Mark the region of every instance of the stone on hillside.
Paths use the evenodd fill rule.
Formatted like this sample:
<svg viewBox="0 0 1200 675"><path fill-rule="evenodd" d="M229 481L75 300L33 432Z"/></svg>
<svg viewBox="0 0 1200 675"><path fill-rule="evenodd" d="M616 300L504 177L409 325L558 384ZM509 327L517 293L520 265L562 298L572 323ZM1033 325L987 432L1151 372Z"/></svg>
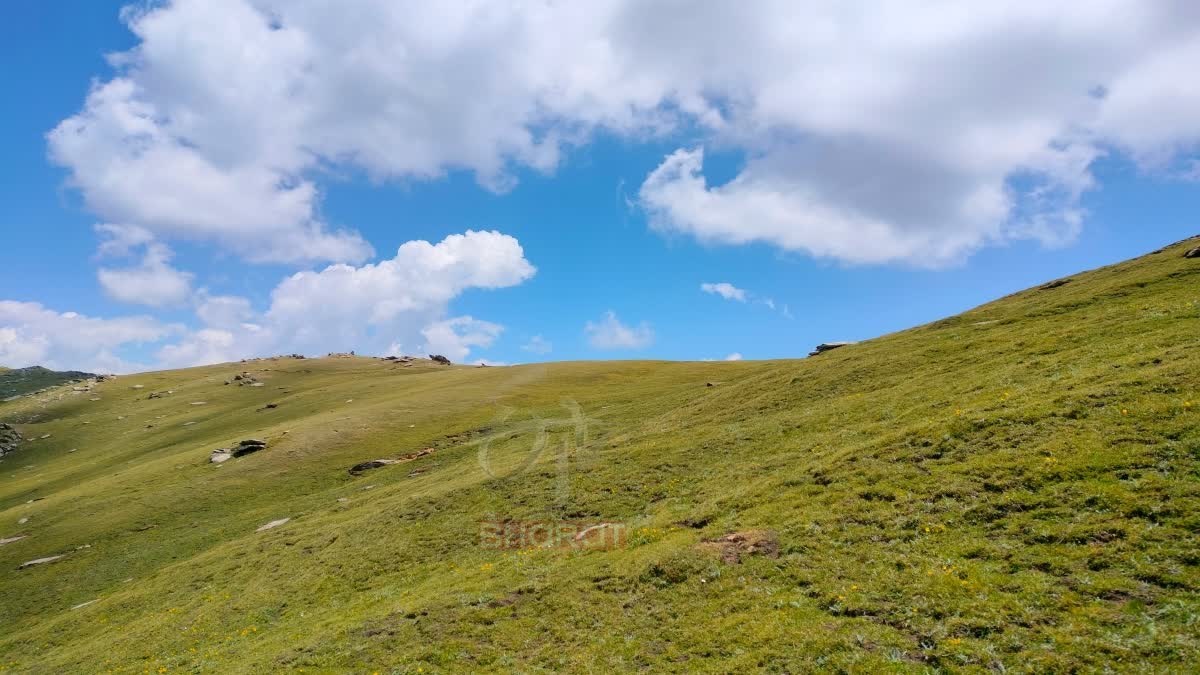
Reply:
<svg viewBox="0 0 1200 675"><path fill-rule="evenodd" d="M822 343L816 346L814 351L810 352L808 356L813 356L842 347L855 344L854 342L830 342L826 343Z"/></svg>
<svg viewBox="0 0 1200 675"><path fill-rule="evenodd" d="M231 449L221 448L212 452L210 456L210 463L219 464L225 462L233 457Z"/></svg>
<svg viewBox="0 0 1200 675"><path fill-rule="evenodd" d="M271 521L263 525L256 529L256 532L260 532L284 525L290 521L290 518L283 518L277 520Z"/></svg>
<svg viewBox="0 0 1200 675"><path fill-rule="evenodd" d="M19 565L18 569L23 569L38 565L56 561L64 557L64 555L56 555L52 556L49 556L28 561Z"/></svg>
<svg viewBox="0 0 1200 675"><path fill-rule="evenodd" d="M451 361L446 357L442 355L436 354L429 355L430 360L443 365L451 365Z"/></svg>
<svg viewBox="0 0 1200 675"><path fill-rule="evenodd" d="M22 440L21 434L14 428L8 424L4 423L0 423L0 458L12 451L16 450Z"/></svg>
<svg viewBox="0 0 1200 675"><path fill-rule="evenodd" d="M27 537L27 535L19 535L11 537L5 538L0 538L0 546L15 542L23 539Z"/></svg>
<svg viewBox="0 0 1200 675"><path fill-rule="evenodd" d="M138 384L137 385L133 385L132 384L131 389L139 390L144 388L144 385Z"/></svg>
<svg viewBox="0 0 1200 675"><path fill-rule="evenodd" d="M1200 258L1200 247L1189 249L1184 255L1185 258Z"/></svg>
<svg viewBox="0 0 1200 675"><path fill-rule="evenodd" d="M1067 284L1072 280L1068 279L1060 279L1048 283L1040 287L1039 286L1039 290L1050 290L1058 288L1063 286Z"/></svg>
<svg viewBox="0 0 1200 675"><path fill-rule="evenodd" d="M230 452L233 457L239 457L253 453L263 449L267 446L266 442L258 439L248 439L240 442L237 447L233 448Z"/></svg>
<svg viewBox="0 0 1200 675"><path fill-rule="evenodd" d="M254 387L261 387L265 386L264 383L260 382L256 382L249 384L249 386Z"/></svg>
<svg viewBox="0 0 1200 675"><path fill-rule="evenodd" d="M400 463L400 460L384 459L378 459L357 464L351 467L348 472L352 475L360 475L365 471L389 465Z"/></svg>

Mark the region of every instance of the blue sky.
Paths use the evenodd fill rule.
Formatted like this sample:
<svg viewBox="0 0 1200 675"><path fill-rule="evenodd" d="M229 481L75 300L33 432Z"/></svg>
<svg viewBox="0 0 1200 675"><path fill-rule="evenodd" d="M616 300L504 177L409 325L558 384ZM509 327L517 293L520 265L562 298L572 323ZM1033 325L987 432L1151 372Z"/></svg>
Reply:
<svg viewBox="0 0 1200 675"><path fill-rule="evenodd" d="M1200 21L1195 12L1116 2L1110 10L1125 21L1097 22L1084 8L1047 13L1034 3L979 17L915 8L899 22L824 5L753 3L735 17L705 10L685 21L671 3L603 3L563 10L531 5L503 14L479 8L430 17L428 7L371 1L331 16L315 3L236 0L144 4L121 15L122 2L15 3L0 28L1 83L10 103L0 110L0 226L7 255L0 269L0 363L120 371L185 365L291 351L446 352L458 360L497 362L623 358L703 359L800 357L820 341L865 339L949 315L1042 281L1138 255L1198 232L1200 99L1192 69L1200 52ZM837 39L802 28L830 20ZM701 288L719 282L738 289L728 298Z"/></svg>

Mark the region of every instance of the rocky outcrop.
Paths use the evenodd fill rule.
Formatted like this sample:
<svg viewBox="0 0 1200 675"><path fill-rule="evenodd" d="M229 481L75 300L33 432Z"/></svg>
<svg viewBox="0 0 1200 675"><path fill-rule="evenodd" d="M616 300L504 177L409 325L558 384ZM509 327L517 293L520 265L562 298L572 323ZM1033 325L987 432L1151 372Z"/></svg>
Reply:
<svg viewBox="0 0 1200 675"><path fill-rule="evenodd" d="M1195 247L1185 252L1184 257L1187 258L1200 258L1200 247Z"/></svg>
<svg viewBox="0 0 1200 675"><path fill-rule="evenodd" d="M350 474L356 476L360 475L364 472L369 470L391 465L404 463L433 454L436 450L430 446L419 451L406 454L397 458L372 460L360 463L353 466L348 470Z"/></svg>
<svg viewBox="0 0 1200 675"><path fill-rule="evenodd" d="M230 459L254 453L266 448L267 446L266 442L258 439L248 439L241 441L235 448L220 448L212 452L210 456L210 463L222 463Z"/></svg>
<svg viewBox="0 0 1200 675"><path fill-rule="evenodd" d="M835 349L854 344L854 342L830 342L826 343L822 343L816 346L814 351L810 352L808 356L814 356Z"/></svg>
<svg viewBox="0 0 1200 675"><path fill-rule="evenodd" d="M260 532L275 528L283 525L289 522L291 518L281 518L283 519L274 520L267 523L263 525L256 529L256 532Z"/></svg>
<svg viewBox="0 0 1200 675"><path fill-rule="evenodd" d="M436 354L429 355L430 360L443 365L451 365L451 361L446 357L442 355Z"/></svg>
<svg viewBox="0 0 1200 675"><path fill-rule="evenodd" d="M34 566L48 563L56 561L66 556L62 555L55 555L53 556L49 556L28 561L19 565L18 569L25 569Z"/></svg>
<svg viewBox="0 0 1200 675"><path fill-rule="evenodd" d="M23 439L19 432L11 426L5 423L0 423L0 458L17 449L20 443Z"/></svg>

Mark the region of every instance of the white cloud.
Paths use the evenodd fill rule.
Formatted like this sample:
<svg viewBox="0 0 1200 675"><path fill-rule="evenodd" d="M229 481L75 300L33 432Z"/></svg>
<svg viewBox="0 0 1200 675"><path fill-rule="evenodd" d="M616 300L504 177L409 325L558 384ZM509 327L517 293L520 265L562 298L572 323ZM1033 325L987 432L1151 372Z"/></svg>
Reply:
<svg viewBox="0 0 1200 675"><path fill-rule="evenodd" d="M147 243L141 263L135 266L122 268L99 268L98 279L102 288L107 295L122 302L158 307L180 305L192 295L191 282L194 275L176 269L168 265L173 253L165 245L157 243Z"/></svg>
<svg viewBox="0 0 1200 675"><path fill-rule="evenodd" d="M142 227L160 237L216 241L249 260L364 260L371 249L356 233L336 230L320 218L318 181L327 170L360 169L377 179L425 180L466 169L492 190L512 188L516 168L554 171L564 152L602 131L632 139L687 130L692 140L650 173L639 194L656 227L720 244L760 242L821 257L863 263L950 264L986 244L1024 237L1057 244L1075 237L1085 218L1079 195L1095 186L1090 163L1109 151L1128 153L1148 168L1165 166L1200 143L1200 89L1193 72L1200 55L1200 16L1189 3L1106 0L1090 3L978 3L842 1L707 3L682 10L676 2L613 0L583 3L458 4L362 0L352 9L314 0L177 0L125 14L140 44L113 59L118 73L93 89L82 110L49 133L52 157L67 168L89 207L107 220ZM734 180L716 186L703 174L704 147L735 151L747 159Z"/></svg>
<svg viewBox="0 0 1200 675"><path fill-rule="evenodd" d="M724 358L725 361L739 361L743 360L742 354L738 352L733 352Z"/></svg>
<svg viewBox="0 0 1200 675"><path fill-rule="evenodd" d="M494 231L471 231L448 236L436 244L418 240L404 243L392 259L357 267L343 264L331 265L321 271L301 271L282 280L272 292L270 305L262 314L255 312L247 299L235 296L205 296L196 311L206 327L174 345L165 346L158 355L164 365L175 366L239 359L247 356L294 352L317 354L355 350L365 354L403 353L408 345L414 353L442 353L457 362L464 362L471 349L489 347L504 329L500 325L466 316L447 318L449 303L468 289L497 289L518 285L536 274L517 239Z"/></svg>
<svg viewBox="0 0 1200 675"><path fill-rule="evenodd" d="M431 353L444 355L456 362L463 362L472 347L489 347L502 332L504 328L497 324L474 319L469 316L459 316L451 319L435 322L420 330L426 341L425 348Z"/></svg>
<svg viewBox="0 0 1200 675"><path fill-rule="evenodd" d="M701 290L707 293L719 295L727 300L735 300L741 302L746 302L747 298L747 292L743 289L738 288L727 282L711 283L701 283Z"/></svg>
<svg viewBox="0 0 1200 675"><path fill-rule="evenodd" d="M0 301L0 363L10 367L41 365L54 369L75 369L96 372L124 372L145 366L124 360L116 353L122 348L157 342L182 331L181 327L162 323L149 317L132 317L113 319L92 318L72 312L57 312L32 302Z"/></svg>
<svg viewBox="0 0 1200 675"><path fill-rule="evenodd" d="M201 325L191 332L179 325L167 325L148 317L88 318L72 312L58 313L35 303L0 301L0 363L11 366L39 364L54 367L118 372L151 367L181 367L283 353L320 354L353 350L366 354L395 353L404 345L417 345L417 352L441 352L457 362L464 362L472 349L490 347L504 329L498 324L465 316L447 318L450 302L468 289L496 289L517 285L536 274L517 239L495 232L469 232L445 237L441 242L409 241L399 248L394 258L363 266L332 265L319 272L304 271L285 278L275 287L266 311L257 311L246 297L211 294L202 289L194 295L196 317ZM115 355L122 349L153 348L153 363L128 363Z"/></svg>
<svg viewBox="0 0 1200 675"><path fill-rule="evenodd" d="M541 355L547 354L551 352L553 348L553 344L549 341L544 339L542 335L538 334L533 336L526 344L521 347L522 350Z"/></svg>
<svg viewBox="0 0 1200 675"><path fill-rule="evenodd" d="M604 350L637 349L645 348L654 342L654 332L645 321L635 327L627 326L620 322L614 311L606 312L603 319L595 323L588 321L585 326L585 332L588 337L589 343L593 348Z"/></svg>

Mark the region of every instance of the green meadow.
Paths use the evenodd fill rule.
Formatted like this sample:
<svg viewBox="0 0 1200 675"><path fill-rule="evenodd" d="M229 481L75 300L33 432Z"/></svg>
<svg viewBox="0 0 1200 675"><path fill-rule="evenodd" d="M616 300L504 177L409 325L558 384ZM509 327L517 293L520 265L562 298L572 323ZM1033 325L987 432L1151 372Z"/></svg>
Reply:
<svg viewBox="0 0 1200 675"><path fill-rule="evenodd" d="M359 357L279 358L119 377L78 393L70 385L0 404L0 418L28 439L0 462L0 538L25 537L0 546L0 671L21 673L500 672L798 672L816 670L926 672L1194 671L1200 668L1200 260L1182 257L1191 243L1015 294L954 317L804 359L748 362L577 362L482 368ZM619 534L608 547L558 540L497 546L483 535L495 523L599 524ZM251 438L267 441L263 450L214 465L209 453ZM425 451L417 458L350 474L358 463ZM739 532L767 544L756 548L715 541ZM263 386L225 384L244 370Z"/></svg>

